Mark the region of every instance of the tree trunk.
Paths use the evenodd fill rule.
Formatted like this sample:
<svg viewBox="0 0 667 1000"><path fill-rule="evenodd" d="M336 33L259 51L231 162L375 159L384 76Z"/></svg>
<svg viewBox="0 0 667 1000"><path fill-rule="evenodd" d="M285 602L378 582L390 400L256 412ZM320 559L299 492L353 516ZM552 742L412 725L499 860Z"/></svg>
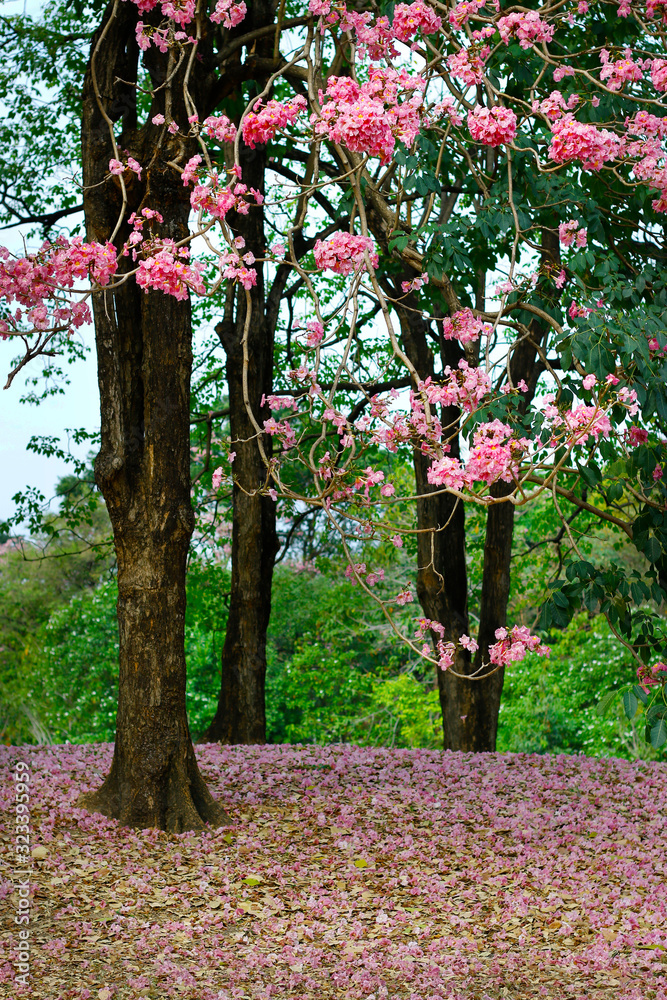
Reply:
<svg viewBox="0 0 667 1000"><path fill-rule="evenodd" d="M158 291L143 293L132 278L114 293L100 292L93 296L101 409L101 449L95 464L96 481L107 503L118 561L120 663L117 732L111 771L100 789L81 798L83 805L135 828L156 827L176 833L226 821L226 813L212 798L198 769L186 719L184 634L186 557L195 520L190 501L189 401L192 356L190 304ZM180 158L183 150L169 141L157 152L148 125L137 132L133 82L137 75L138 50L135 42L136 6L122 3L113 19L108 8L100 32L106 25L104 47L95 60L97 91L90 65L84 81L82 142L84 177L84 207L88 238L103 243L110 238L123 205L120 184L107 170L113 151L102 109L123 127L118 147L131 152L144 166L143 181L126 170L128 212L146 206L158 209L166 219L158 234L178 241L188 234L189 199L178 175L166 161ZM173 82L175 115L185 121L184 108L178 106L180 77ZM124 223L115 241L119 249L130 232ZM127 270L133 266L130 258L121 258Z"/></svg>
<svg viewBox="0 0 667 1000"><path fill-rule="evenodd" d="M258 434L248 408L261 426L271 413L261 399L272 391L275 320L268 316L262 264L257 266L257 284L247 293L242 289L228 300L225 318L216 328L226 355L232 449L236 454L232 465L233 477L232 569L229 614L221 665L221 687L216 714L199 741L217 741L227 744L259 744L266 742L265 700L266 638L270 615L272 578L275 558L279 547L276 531L275 503L265 492L271 485L259 441L267 459L271 453L271 438ZM227 218L233 230L245 239L245 248L261 259L266 253L263 209L253 206L247 215L235 214ZM253 150L241 143L240 156L243 183L264 193L267 154L264 145ZM243 26L246 31L274 22L274 8L271 3L254 2ZM257 56L272 56L273 37L257 43Z"/></svg>
<svg viewBox="0 0 667 1000"><path fill-rule="evenodd" d="M487 511L478 638L479 647L473 663L465 650L459 650L452 671L437 670L445 748L470 752L495 751L498 721L505 668L488 671L470 680L455 675L476 673L488 655L488 647L496 641L494 632L507 624L514 517L514 505L507 502L491 505ZM417 494L422 498L417 501L418 547L417 593L425 615L445 625L447 639L457 642L461 634L468 633L467 578L465 555L465 522L463 504L446 493L437 494L426 478L431 460L415 448L414 461ZM397 308L405 351L423 380L434 373L433 355L428 345L427 324L420 313L418 302L407 302L413 309ZM547 329L534 322L530 337L523 338L512 353L510 371L513 384L525 379L529 391L522 394L521 408L526 409L533 397L542 366L538 358L538 346L546 337ZM558 263L558 242L553 230L542 229L542 259L553 264ZM441 364L456 368L464 353L455 341L440 341ZM500 481L491 487L491 495L499 499L512 493L512 485ZM455 425L460 415L454 407L442 413L442 425ZM459 457L459 443L457 436L450 441L452 457Z"/></svg>

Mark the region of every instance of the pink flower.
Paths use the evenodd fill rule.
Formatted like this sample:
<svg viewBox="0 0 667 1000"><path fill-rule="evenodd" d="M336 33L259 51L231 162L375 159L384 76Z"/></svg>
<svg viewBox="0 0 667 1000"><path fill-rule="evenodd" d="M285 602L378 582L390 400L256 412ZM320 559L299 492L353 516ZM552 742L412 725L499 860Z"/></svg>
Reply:
<svg viewBox="0 0 667 1000"><path fill-rule="evenodd" d="M610 90L620 91L626 82L635 82L642 79L642 72L640 66L635 63L631 57L631 49L626 49L624 58L615 62L609 62L609 54L604 48L600 55L600 60L603 64L600 74L600 81L607 81L607 85Z"/></svg>
<svg viewBox="0 0 667 1000"><path fill-rule="evenodd" d="M635 425L633 425L628 428L627 434L629 446L636 447L646 443L648 439L648 433L646 430Z"/></svg>
<svg viewBox="0 0 667 1000"><path fill-rule="evenodd" d="M217 0L215 9L210 16L212 21L216 23L222 23L223 27L230 29L242 22L246 16L247 12L247 7L244 0Z"/></svg>
<svg viewBox="0 0 667 1000"><path fill-rule="evenodd" d="M596 384L597 380L595 374L589 374L584 377L582 384L584 388L588 390L592 389Z"/></svg>
<svg viewBox="0 0 667 1000"><path fill-rule="evenodd" d="M554 26L546 24L540 17L537 12L531 11L527 13L512 13L499 19L497 25L502 40L507 46L512 37L516 37L522 49L527 49L537 42L548 42L552 40L554 33Z"/></svg>
<svg viewBox="0 0 667 1000"><path fill-rule="evenodd" d="M306 326L308 332L306 340L306 345L309 347L317 347L321 342L324 335L324 327L318 320L312 320L307 322Z"/></svg>
<svg viewBox="0 0 667 1000"><path fill-rule="evenodd" d="M431 485L442 486L453 489L461 490L467 485L469 481L459 459L445 456L433 463L427 471L427 480Z"/></svg>
<svg viewBox="0 0 667 1000"><path fill-rule="evenodd" d="M190 288L200 294L204 294L205 290L201 275L204 265L200 262L194 262L191 266L170 249L163 249L153 255L140 262L136 280L138 285L146 291L150 288L162 290L166 294L172 295L179 300L188 298Z"/></svg>
<svg viewBox="0 0 667 1000"><path fill-rule="evenodd" d="M667 60L659 59L653 59L651 65L651 79L654 86L659 92L663 92L667 91Z"/></svg>
<svg viewBox="0 0 667 1000"><path fill-rule="evenodd" d="M469 17L477 14L480 8L484 6L484 0L462 0L462 2L458 3L448 15L448 21L454 28L459 28L469 21Z"/></svg>
<svg viewBox="0 0 667 1000"><path fill-rule="evenodd" d="M162 114L156 114L152 119L152 123L157 126L163 125L165 122L165 116Z"/></svg>
<svg viewBox="0 0 667 1000"><path fill-rule="evenodd" d="M655 466L652 474L654 482L658 481L662 478L663 474L663 466L659 464Z"/></svg>
<svg viewBox="0 0 667 1000"><path fill-rule="evenodd" d="M486 109L478 104L468 115L468 127L473 140L495 147L512 141L516 135L517 125L517 119L515 113L510 109L498 106Z"/></svg>
<svg viewBox="0 0 667 1000"><path fill-rule="evenodd" d="M408 585L396 596L396 603L401 606L414 602L414 597Z"/></svg>
<svg viewBox="0 0 667 1000"><path fill-rule="evenodd" d="M482 82L484 73L485 61L490 54L491 48L487 45L479 49L475 48L461 49L456 53L450 55L447 60L452 76L462 80L466 86L473 86Z"/></svg>
<svg viewBox="0 0 667 1000"><path fill-rule="evenodd" d="M247 114L242 123L242 134L245 144L252 148L257 144L264 144L274 137L278 130L284 128L289 124L293 124L307 106L307 101L303 96L298 95L286 104L272 99L263 109L261 100L256 102L252 111Z"/></svg>
<svg viewBox="0 0 667 1000"><path fill-rule="evenodd" d="M213 490L218 490L220 487L223 480L224 474L222 467L219 467L214 470L212 477L212 486Z"/></svg>
<svg viewBox="0 0 667 1000"><path fill-rule="evenodd" d="M188 186L193 180L197 181L197 169L202 160L202 156L198 154L190 159L186 164L181 176L182 182L184 186Z"/></svg>
<svg viewBox="0 0 667 1000"><path fill-rule="evenodd" d="M474 316L471 309L467 308L455 313L450 317L446 317L443 321L443 338L448 339L457 339L462 344L476 341L482 333L488 336L492 329L491 325L483 322Z"/></svg>
<svg viewBox="0 0 667 1000"><path fill-rule="evenodd" d="M402 3L395 6L393 17L392 28L393 35L397 40L407 43L412 43L418 30L425 35L440 31L442 24L442 20L430 6L420 0L409 4Z"/></svg>
<svg viewBox="0 0 667 1000"><path fill-rule="evenodd" d="M138 161L132 157L128 155L127 165L128 169L136 173L140 180L141 176L142 168Z"/></svg>
<svg viewBox="0 0 667 1000"><path fill-rule="evenodd" d="M112 158L109 162L109 169L112 174L118 176L124 174L124 168L122 163L117 159Z"/></svg>
<svg viewBox="0 0 667 1000"><path fill-rule="evenodd" d="M523 660L528 652L532 651L540 655L549 655L550 651L549 647L541 644L539 637L530 634L529 629L524 626L514 626L511 630L500 628L496 630L495 636L498 641L489 647L489 659L491 663L499 666Z"/></svg>
<svg viewBox="0 0 667 1000"><path fill-rule="evenodd" d="M460 636L460 640L461 646L472 653L476 652L478 648L478 644L476 641L465 634Z"/></svg>
<svg viewBox="0 0 667 1000"><path fill-rule="evenodd" d="M349 275L354 271L358 272L366 266L364 254L368 254L372 268L377 268L379 264L379 258L372 239L368 237L339 232L324 241L317 239L314 249L314 254L317 267L321 270L330 269L341 275Z"/></svg>
<svg viewBox="0 0 667 1000"><path fill-rule="evenodd" d="M208 137L213 138L220 142L233 143L236 137L237 131L236 126L232 123L228 117L224 115L218 116L210 116L205 119L203 123L203 131Z"/></svg>
<svg viewBox="0 0 667 1000"><path fill-rule="evenodd" d="M620 156L623 148L623 142L612 132L591 125L578 122L570 113L552 124L553 139L549 148L549 155L555 162L563 163L575 160L580 160L584 169L600 170L605 163Z"/></svg>
<svg viewBox="0 0 667 1000"><path fill-rule="evenodd" d="M425 83L422 77L409 75L405 70L370 66L368 79L361 86L349 77L328 77L326 95L329 99L326 103L321 92L322 113L320 117L313 116L311 120L316 135L326 135L334 142L343 144L352 151L368 153L386 163L392 155L397 139L410 147L420 130L424 113L422 95Z"/></svg>
<svg viewBox="0 0 667 1000"><path fill-rule="evenodd" d="M570 434L573 444L584 444L591 435L596 441L601 436L608 437L611 430L611 424L607 413L596 406L586 406L582 404L567 411L563 416L563 421Z"/></svg>

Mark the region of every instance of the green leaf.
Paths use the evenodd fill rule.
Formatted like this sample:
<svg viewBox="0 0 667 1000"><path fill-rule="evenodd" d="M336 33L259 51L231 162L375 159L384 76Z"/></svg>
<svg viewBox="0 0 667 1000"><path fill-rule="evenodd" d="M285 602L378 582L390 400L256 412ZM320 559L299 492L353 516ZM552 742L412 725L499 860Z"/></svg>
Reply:
<svg viewBox="0 0 667 1000"><path fill-rule="evenodd" d="M646 692L639 685L635 685L632 690L635 695L639 700L642 704L646 705L648 701L648 696Z"/></svg>
<svg viewBox="0 0 667 1000"><path fill-rule="evenodd" d="M255 886L261 884L263 880L255 876L248 876L240 880L250 886Z"/></svg>
<svg viewBox="0 0 667 1000"><path fill-rule="evenodd" d="M407 246L410 240L408 235L400 233L391 237L389 241L389 251L397 250L399 252L403 251Z"/></svg>
<svg viewBox="0 0 667 1000"><path fill-rule="evenodd" d="M597 715L604 717L608 712L609 708L616 698L618 693L617 691L608 691L603 696L598 703L595 710Z"/></svg>
<svg viewBox="0 0 667 1000"><path fill-rule="evenodd" d="M626 691L623 695L623 704L626 716L630 720L632 720L636 714L638 706L638 700L633 691Z"/></svg>
<svg viewBox="0 0 667 1000"><path fill-rule="evenodd" d="M657 749L667 742L667 723L664 719L660 719L655 725L651 727L650 734L650 740L651 746L655 749Z"/></svg>
<svg viewBox="0 0 667 1000"><path fill-rule="evenodd" d="M364 868L368 867L368 862L364 859L360 858L356 858L353 862L355 867L360 868Z"/></svg>

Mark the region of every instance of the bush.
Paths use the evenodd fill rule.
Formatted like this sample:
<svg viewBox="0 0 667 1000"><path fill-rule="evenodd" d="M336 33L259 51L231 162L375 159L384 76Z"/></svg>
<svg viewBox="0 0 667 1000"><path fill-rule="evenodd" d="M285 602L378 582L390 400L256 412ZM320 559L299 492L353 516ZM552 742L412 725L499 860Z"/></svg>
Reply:
<svg viewBox="0 0 667 1000"><path fill-rule="evenodd" d="M549 641L551 656L545 659L530 654L524 661L507 668L499 719L498 751L542 753L584 753L591 756L613 756L634 759L638 758L665 759L663 751L656 753L644 744L641 714L629 725L619 700L613 704L608 717L601 717L595 709L606 691L621 687L635 674L630 655L612 633L605 619L599 616L591 621L587 613L580 613L563 632L556 632Z"/></svg>

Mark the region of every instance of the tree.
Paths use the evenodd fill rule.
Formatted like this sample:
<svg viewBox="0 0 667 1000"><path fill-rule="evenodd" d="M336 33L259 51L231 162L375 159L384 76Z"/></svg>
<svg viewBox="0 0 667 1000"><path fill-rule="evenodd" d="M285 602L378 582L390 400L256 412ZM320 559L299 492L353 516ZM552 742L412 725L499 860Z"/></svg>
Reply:
<svg viewBox="0 0 667 1000"><path fill-rule="evenodd" d="M306 17L268 6L219 0L213 10L188 2L141 0L142 18L132 2L109 4L94 42L84 92L84 193L89 242L50 244L32 262L28 320L38 337L28 354L43 352L56 332L81 318L66 291L75 277L92 277L104 419L96 476L107 500L118 549L121 634L121 705L116 760L101 795L91 801L127 821L180 828L213 810L200 785L183 713L182 633L185 556L192 528L186 461L190 326L188 294L226 288L227 310L218 330L227 351L238 542L249 556L232 581L240 597L260 603L243 627L232 595L228 663L247 649L253 705L261 698L261 642L247 627L263 627L275 541L273 501L316 506L341 538L353 578L372 593L382 577L354 559L362 540L415 532L418 552L419 641L432 638L447 746L459 749L493 748L504 665L541 644L526 628L505 628L514 507L549 491L558 510L566 501L632 533L631 506L616 510L621 498L637 508L637 540L655 566L662 552L661 443L640 426L624 431L641 403L648 420L665 415L663 339L645 336L663 320L664 290L654 270L640 283L632 260L663 253L653 242L665 195L648 204L650 186L662 190L660 124L635 108L662 88L661 28L631 26L580 7L563 34L558 5L507 13L463 3L444 17L427 3L399 4L391 15L312 0ZM546 615L590 601L616 617L624 640L647 656L663 639L649 614L631 615L628 602L664 596L658 580L629 582L576 558ZM478 637L470 637L463 505L479 504L488 512ZM391 522L408 504L378 466L378 453L400 449L414 457L418 524ZM642 30L652 84L628 54L617 60L582 41L591 27L611 44ZM234 679L223 679L222 709L209 734L233 738L229 718L242 697ZM286 334L279 348L281 392L268 395L271 345L277 328ZM138 795L140 747L155 752L148 794ZM189 209L211 257L190 260ZM646 238L636 246L617 245L638 217ZM406 588L381 600L388 616L413 596ZM594 216L595 251L578 216L582 201ZM244 109L213 114L232 93L250 100ZM546 70L580 88L548 92ZM265 226L284 234L285 244L265 250ZM17 266L5 264L5 295L15 295ZM140 50L145 68L143 107L136 99ZM273 204L264 203L267 170L276 174ZM506 267L505 282L489 297L489 276ZM552 399L537 392L546 372L557 387ZM410 385L404 410L388 395ZM171 710L153 712L167 684ZM250 719L248 732L261 732L261 714ZM565 317L563 288L576 295ZM633 490L624 493L623 476L632 469ZM303 312L303 333L295 331L295 309ZM615 303L630 300L634 310L625 316ZM14 315L5 330L15 333L23 320ZM156 752L154 733L171 733ZM263 269L274 278L265 298ZM265 157L268 142L281 157Z"/></svg>

